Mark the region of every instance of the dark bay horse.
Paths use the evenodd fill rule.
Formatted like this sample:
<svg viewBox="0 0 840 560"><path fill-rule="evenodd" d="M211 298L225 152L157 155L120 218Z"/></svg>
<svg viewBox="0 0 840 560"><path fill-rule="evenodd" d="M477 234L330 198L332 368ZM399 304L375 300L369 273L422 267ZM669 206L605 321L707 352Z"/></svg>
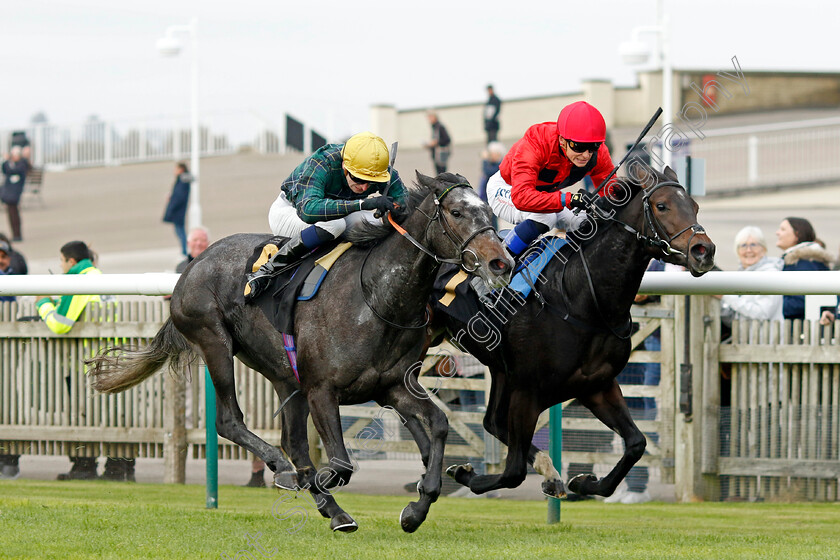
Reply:
<svg viewBox="0 0 840 560"><path fill-rule="evenodd" d="M426 308L435 276L442 261L457 263L478 273L488 284L498 287L505 285L513 264L492 228L490 210L460 175L442 174L434 179L418 174L419 187L410 190L409 214L401 226L414 240L381 227L356 234L356 240L368 243L354 246L336 261L314 299L296 305L294 333L297 343L300 384L296 380L281 336L257 306L245 304L243 294L245 265L254 248L268 240L268 235L236 234L216 242L191 263L177 283L171 301L171 316L148 347L138 350L112 348L90 361L94 388L102 392L118 392L127 389L160 370L168 361L175 368L195 350L208 366L218 396L217 433L256 454L275 472L275 483L282 488L309 489L321 514L330 519L333 530L354 531L358 524L338 506L328 490L348 483L354 465L345 447L338 405L362 403L373 400L396 411L419 445L426 473L418 487L421 499L406 506L400 517L402 528L409 533L417 529L440 494L444 445L448 429L447 417L430 400L417 397L404 382L427 351ZM266 377L273 385L282 406L282 452L247 430L234 387L234 356ZM310 412L330 458L330 468L318 472L310 459L305 421Z"/></svg>
<svg viewBox="0 0 840 560"><path fill-rule="evenodd" d="M525 479L528 462L545 477L543 492L561 498L566 490L548 455L531 444L539 414L549 407L576 398L600 420L624 439L625 451L616 466L600 480L593 475L580 475L569 481L568 489L579 494L609 496L644 453L646 440L632 419L615 377L626 367L630 353L630 309L649 261L654 257L684 266L696 277L713 268L715 247L696 220L698 206L678 183L676 175L669 167L661 174L649 169L640 171L634 179L618 179L609 197L601 198L589 212L585 226L569 235L570 242L552 259L541 275L545 281L536 286L543 299L529 298L520 307L499 312L507 318L499 332L499 344L493 349L469 335L469 326L448 316L442 320L452 339L491 369L492 387L483 427L509 447L504 473L493 475L477 475L468 464L449 467L448 474L477 494L501 488L517 487Z"/></svg>

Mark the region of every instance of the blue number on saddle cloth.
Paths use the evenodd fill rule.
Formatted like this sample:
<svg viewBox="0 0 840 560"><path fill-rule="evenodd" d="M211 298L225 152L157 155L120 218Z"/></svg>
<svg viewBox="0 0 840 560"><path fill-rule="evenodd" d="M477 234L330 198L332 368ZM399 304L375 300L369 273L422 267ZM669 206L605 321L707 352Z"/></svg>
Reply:
<svg viewBox="0 0 840 560"><path fill-rule="evenodd" d="M519 292L523 298L527 297L530 293L532 289L531 285L536 283L538 276L558 251L567 243L566 240L559 237L549 237L541 239L536 250L530 248L527 252L527 255L523 262L523 267L514 277L507 288Z"/></svg>

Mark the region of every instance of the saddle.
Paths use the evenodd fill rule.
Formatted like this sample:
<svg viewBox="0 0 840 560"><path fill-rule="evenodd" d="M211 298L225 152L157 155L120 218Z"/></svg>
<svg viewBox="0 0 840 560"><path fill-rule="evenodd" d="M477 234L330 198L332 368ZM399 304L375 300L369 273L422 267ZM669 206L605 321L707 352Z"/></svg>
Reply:
<svg viewBox="0 0 840 560"><path fill-rule="evenodd" d="M296 263L288 267L272 278L269 287L261 294L254 299L253 304L259 307L267 318L280 333L293 333L295 305L297 301L306 301L314 298L329 270L336 261L352 244L348 242L333 241L325 244L311 252ZM257 270L275 254L288 238L282 237L273 237L266 242L256 247L246 264L246 273Z"/></svg>

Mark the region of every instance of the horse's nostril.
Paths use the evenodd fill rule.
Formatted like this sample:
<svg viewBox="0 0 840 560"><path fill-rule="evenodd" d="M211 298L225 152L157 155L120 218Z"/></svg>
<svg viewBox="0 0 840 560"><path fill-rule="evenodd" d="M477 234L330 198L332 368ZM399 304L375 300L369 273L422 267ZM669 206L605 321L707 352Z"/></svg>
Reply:
<svg viewBox="0 0 840 560"><path fill-rule="evenodd" d="M490 264L492 270L499 273L503 273L509 269L509 264L505 260L501 259L493 259Z"/></svg>

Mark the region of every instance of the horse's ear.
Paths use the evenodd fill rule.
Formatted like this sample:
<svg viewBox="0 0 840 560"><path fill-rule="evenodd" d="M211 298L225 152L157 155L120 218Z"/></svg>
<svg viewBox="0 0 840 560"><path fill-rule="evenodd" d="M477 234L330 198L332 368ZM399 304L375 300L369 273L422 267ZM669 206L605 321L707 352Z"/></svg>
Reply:
<svg viewBox="0 0 840 560"><path fill-rule="evenodd" d="M640 160L633 158L627 163L626 171L627 175L631 180L639 185L643 188L648 188L653 186L659 182L655 171L647 164Z"/></svg>
<svg viewBox="0 0 840 560"><path fill-rule="evenodd" d="M668 166L667 165L663 171L663 175L670 181L679 183L679 181L678 177L674 170L670 167Z"/></svg>
<svg viewBox="0 0 840 560"><path fill-rule="evenodd" d="M425 175L418 170L415 170L416 175L418 183L422 186L426 188L433 189L436 183L436 181L431 177Z"/></svg>

